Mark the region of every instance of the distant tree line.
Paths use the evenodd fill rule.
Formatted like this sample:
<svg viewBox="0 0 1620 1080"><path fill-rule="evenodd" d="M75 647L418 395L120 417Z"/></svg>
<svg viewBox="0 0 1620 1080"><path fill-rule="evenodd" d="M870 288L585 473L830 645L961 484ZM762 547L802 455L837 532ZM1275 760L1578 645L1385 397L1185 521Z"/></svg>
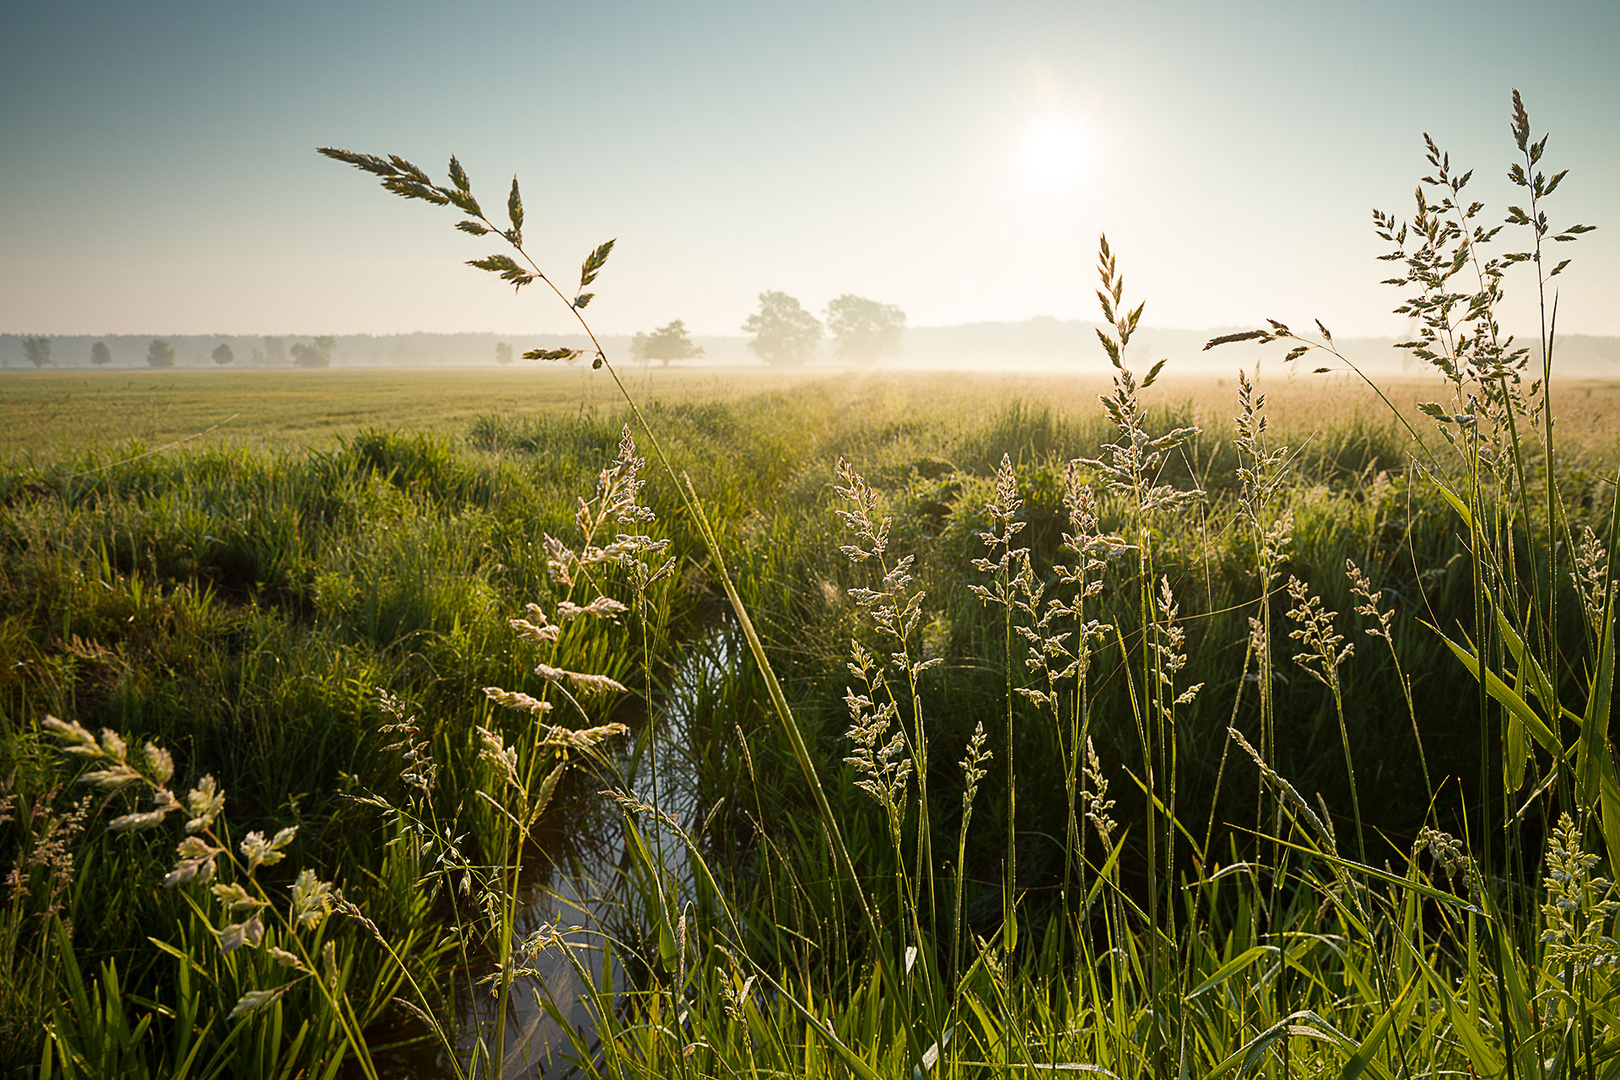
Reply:
<svg viewBox="0 0 1620 1080"><path fill-rule="evenodd" d="M751 337L747 349L768 364L784 366L802 365L813 359L824 336L832 337L835 355L842 361L865 363L900 355L907 315L898 307L846 293L829 302L824 311L825 323L784 292L769 291L759 294L759 308L741 326ZM327 335L289 344L281 338L264 335L248 360L255 367L325 368L332 364L336 337ZM674 361L703 358L705 350L693 342L684 321L678 318L651 331L635 333L629 348L632 358L646 365L656 361L666 367ZM172 341L154 337L147 345L145 360L152 369L175 368L178 358ZM38 369L53 365L50 337L28 335L22 339L25 359ZM219 341L208 355L218 368L234 364L238 358L230 342ZM104 340L91 345L90 362L98 368L112 364L112 351ZM514 362L514 346L502 340L494 344L495 362L504 365Z"/></svg>
<svg viewBox="0 0 1620 1080"><path fill-rule="evenodd" d="M901 308L850 294L841 295L827 304L825 326L795 298L777 290L759 293L760 309L748 317L741 328L753 336L748 348L768 364L785 366L802 365L813 359L824 333L830 332L838 359L860 363L901 355L906 316ZM671 361L703 356L703 348L693 345L682 320L678 319L649 333L637 333L631 344L632 357L644 363L659 359L666 367Z"/></svg>
<svg viewBox="0 0 1620 1080"><path fill-rule="evenodd" d="M826 328L833 335L835 354L841 359L864 364L901 354L906 315L898 306L885 304L846 293L829 302L825 310ZM769 365L801 365L812 359L824 331L823 324L801 306L799 300L776 290L759 294L760 307L741 327L755 336L748 347Z"/></svg>

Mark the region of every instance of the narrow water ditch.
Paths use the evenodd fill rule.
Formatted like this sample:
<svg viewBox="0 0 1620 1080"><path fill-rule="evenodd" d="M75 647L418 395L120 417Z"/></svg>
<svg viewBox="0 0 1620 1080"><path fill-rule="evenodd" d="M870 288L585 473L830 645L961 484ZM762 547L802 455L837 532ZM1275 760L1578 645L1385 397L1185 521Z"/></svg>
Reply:
<svg viewBox="0 0 1620 1080"><path fill-rule="evenodd" d="M555 930L555 940L525 964L532 972L515 982L509 1003L502 1072L503 1077L560 1080L576 1072L573 1062L583 1046L596 1051L595 1022L576 964L602 978L602 937L637 931L639 899L626 879L628 853L621 812L608 795L591 790L549 814L551 828L529 857L534 868L519 889L519 913L513 940ZM652 703L643 752L637 757L633 739L616 756L619 778L600 775L589 780L602 790L615 783L689 832L698 825L698 769L688 750L700 710L711 709L741 657L734 623L728 618L683 646L665 693ZM493 1040L497 1006L486 985L471 991L462 983L454 1000L462 1068L468 1075L479 1033ZM683 891L689 880L684 842L652 814L640 816L648 846L662 852L667 878ZM455 1077L454 1067L426 1046L399 1074L427 1079ZM627 974L617 966L609 973L616 993L628 986Z"/></svg>

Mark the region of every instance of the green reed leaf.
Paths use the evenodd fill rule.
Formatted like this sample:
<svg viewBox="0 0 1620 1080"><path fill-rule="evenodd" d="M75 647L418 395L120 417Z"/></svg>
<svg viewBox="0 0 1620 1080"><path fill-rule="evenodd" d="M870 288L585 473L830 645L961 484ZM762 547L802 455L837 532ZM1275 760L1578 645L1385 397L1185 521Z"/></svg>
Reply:
<svg viewBox="0 0 1620 1080"><path fill-rule="evenodd" d="M1526 728L1545 749L1556 758L1563 758L1567 752L1548 725L1521 696L1487 668L1484 672L1487 692L1524 724ZM1430 628L1464 665L1477 681L1481 676L1481 665L1475 652L1452 641L1431 624L1422 620L1418 621Z"/></svg>

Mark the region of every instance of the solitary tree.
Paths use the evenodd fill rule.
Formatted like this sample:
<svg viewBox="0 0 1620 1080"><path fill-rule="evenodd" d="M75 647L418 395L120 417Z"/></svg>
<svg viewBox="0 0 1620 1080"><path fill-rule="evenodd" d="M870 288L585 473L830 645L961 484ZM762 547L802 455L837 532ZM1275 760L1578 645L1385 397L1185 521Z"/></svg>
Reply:
<svg viewBox="0 0 1620 1080"><path fill-rule="evenodd" d="M801 306L798 300L779 291L769 291L759 295L760 310L748 318L741 329L755 335L748 348L770 365L800 365L811 359L822 334L822 324Z"/></svg>
<svg viewBox="0 0 1620 1080"><path fill-rule="evenodd" d="M267 366L280 366L286 362L287 354L285 343L279 337L263 336L264 349L263 360Z"/></svg>
<svg viewBox="0 0 1620 1080"><path fill-rule="evenodd" d="M38 369L51 364L51 340L47 337L23 337L23 345L26 358Z"/></svg>
<svg viewBox="0 0 1620 1080"><path fill-rule="evenodd" d="M232 363L235 359L233 350L229 344L222 342L212 350L211 357L217 365L223 366Z"/></svg>
<svg viewBox="0 0 1620 1080"><path fill-rule="evenodd" d="M502 342L495 343L495 359L500 364L509 364L513 362L513 348L510 343Z"/></svg>
<svg viewBox="0 0 1620 1080"><path fill-rule="evenodd" d="M637 333L632 342L631 350L633 358L644 363L659 359L667 367L671 361L701 357L704 353L703 348L693 344L682 319L677 319L666 325L655 330L651 334Z"/></svg>
<svg viewBox="0 0 1620 1080"><path fill-rule="evenodd" d="M290 349L294 366L308 368L328 367L331 363L331 350L335 342L333 336L318 336L308 345L301 343L294 343Z"/></svg>
<svg viewBox="0 0 1620 1080"><path fill-rule="evenodd" d="M112 359L110 349L104 341L98 341L91 347L91 360L94 365L101 366L109 364Z"/></svg>
<svg viewBox="0 0 1620 1080"><path fill-rule="evenodd" d="M171 343L165 339L153 339L149 344L147 352L147 363L154 368L172 368L175 364L175 351Z"/></svg>
<svg viewBox="0 0 1620 1080"><path fill-rule="evenodd" d="M901 340L906 320L905 313L897 306L883 304L846 293L830 302L826 309L827 325L835 340L835 349L839 358L861 362L870 362L886 356L899 356L902 349Z"/></svg>

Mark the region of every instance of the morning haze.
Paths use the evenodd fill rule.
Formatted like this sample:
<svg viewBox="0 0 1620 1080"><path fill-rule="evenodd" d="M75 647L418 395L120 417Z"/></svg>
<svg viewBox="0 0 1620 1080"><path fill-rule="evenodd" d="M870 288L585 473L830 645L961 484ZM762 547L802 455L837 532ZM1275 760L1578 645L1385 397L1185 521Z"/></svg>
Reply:
<svg viewBox="0 0 1620 1080"><path fill-rule="evenodd" d="M488 203L519 173L529 207L528 240L546 269L562 273L608 236L620 243L592 311L599 330L627 337L679 320L702 339L736 336L763 292L779 289L817 314L846 293L901 307L911 328L1095 318L1092 263L1098 233L1111 236L1150 326L1195 330L1320 317L1341 336L1401 336L1367 216L1370 205L1408 214L1425 129L1476 175L1472 190L1495 207L1506 201L1504 118L1509 88L1520 87L1572 177L1559 194L1568 220L1606 222L1620 186L1620 147L1612 121L1620 86L1610 55L1620 21L1613 3L1559 3L1539 7L1538 47L1521 35L1515 4L1209 5L703 5L475 6L365 3L206 8L163 4L28 7L8 15L9 56L0 86L0 331L21 335L330 335L486 332L512 336L568 332L555 310L495 288L461 263L489 247L373 193L312 151L317 145L403 154L440 179L456 153ZM1587 238L1562 298L1568 333L1620 334L1620 249L1607 228ZM1533 328L1530 310L1509 304L1509 329ZM1412 41L1445 42L1415 59Z"/></svg>
<svg viewBox="0 0 1620 1080"><path fill-rule="evenodd" d="M1613 1079L1620 1040L1620 773L1613 740L1620 539L1619 5L1603 3L591 3L63 3L7 10L0 121L0 1075L15 1077L834 1080L1034 1076Z"/></svg>

